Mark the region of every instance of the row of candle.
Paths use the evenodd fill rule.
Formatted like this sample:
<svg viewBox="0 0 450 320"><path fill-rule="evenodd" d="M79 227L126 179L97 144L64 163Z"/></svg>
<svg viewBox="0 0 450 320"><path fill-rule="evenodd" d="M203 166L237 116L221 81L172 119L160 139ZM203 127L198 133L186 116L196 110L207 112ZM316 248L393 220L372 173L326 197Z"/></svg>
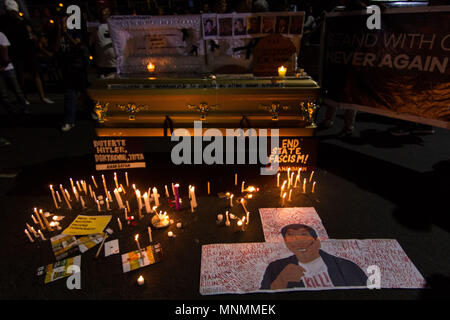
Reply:
<svg viewBox="0 0 450 320"><path fill-rule="evenodd" d="M58 221L59 217L54 216L50 223L47 218L51 214L47 212L44 213L42 209L34 208L34 216L32 213L31 217L35 225L40 225L41 229L35 230L34 226L30 226L27 222L26 224L26 228L24 231L30 242L34 242L34 240L31 236L32 233L36 239L40 237L43 240L47 240L41 230L51 232L55 230L61 230L61 228Z"/></svg>
<svg viewBox="0 0 450 320"><path fill-rule="evenodd" d="M249 223L249 211L246 211L246 215L237 221L237 226L241 228L243 232L244 230L245 232L246 227ZM236 219L236 216L231 213L228 212L230 211L226 211L225 216L226 216L225 225L225 226L230 227L231 225L230 218L232 219ZM223 216L222 214L218 214L217 216L217 220L218 222L222 222L223 220Z"/></svg>
<svg viewBox="0 0 450 320"><path fill-rule="evenodd" d="M288 168L287 173L287 180L284 180L282 185L280 189L280 198L282 198L282 205L284 205L287 194L286 189L290 191L289 192L288 201L291 201L292 191L292 187L295 188L297 187L297 183L300 181L301 177L301 170L299 167L296 178L294 183L292 182L294 178L294 172L290 173L290 168ZM305 177L303 180L303 187L302 189L303 193L306 193L306 184L307 179ZM277 187L280 187L280 173L278 173L277 176ZM314 193L315 191L316 181L313 181L312 188L311 192ZM309 178L309 182L311 182L314 174L314 171L312 171Z"/></svg>

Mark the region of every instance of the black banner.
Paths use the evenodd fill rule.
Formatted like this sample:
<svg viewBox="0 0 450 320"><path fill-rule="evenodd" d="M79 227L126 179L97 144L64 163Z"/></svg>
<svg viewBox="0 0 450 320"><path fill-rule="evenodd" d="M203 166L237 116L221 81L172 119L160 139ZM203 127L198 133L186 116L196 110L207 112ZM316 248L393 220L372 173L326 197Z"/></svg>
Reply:
<svg viewBox="0 0 450 320"><path fill-rule="evenodd" d="M325 90L326 102L333 105L429 124L446 128L450 127L450 6L385 10L381 15L381 29L368 30L366 23L369 15L355 12L345 13L332 13L326 16L323 38L325 43L323 55L322 85Z"/></svg>

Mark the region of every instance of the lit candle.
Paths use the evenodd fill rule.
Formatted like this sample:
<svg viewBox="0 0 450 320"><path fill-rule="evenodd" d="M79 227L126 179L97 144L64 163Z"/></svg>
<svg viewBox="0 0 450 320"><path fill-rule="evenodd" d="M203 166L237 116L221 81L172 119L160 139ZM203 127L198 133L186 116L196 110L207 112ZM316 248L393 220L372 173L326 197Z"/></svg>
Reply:
<svg viewBox="0 0 450 320"><path fill-rule="evenodd" d="M40 236L38 234L35 230L34 227L31 227L31 230L36 238Z"/></svg>
<svg viewBox="0 0 450 320"><path fill-rule="evenodd" d="M291 180L290 184L289 189L290 187L293 183L293 181L292 183L294 176L294 172L291 173L290 182Z"/></svg>
<svg viewBox="0 0 450 320"><path fill-rule="evenodd" d="M149 225L148 230L149 239L150 243L154 242L152 240L152 230L150 226Z"/></svg>
<svg viewBox="0 0 450 320"><path fill-rule="evenodd" d="M283 66L282 66L278 68L278 73L279 77L284 78L286 75L286 71L287 71L285 67Z"/></svg>
<svg viewBox="0 0 450 320"><path fill-rule="evenodd" d="M117 204L118 202L119 209L123 209L124 208L123 204L122 199L119 192L117 188L115 190L114 188L114 193L116 198Z"/></svg>
<svg viewBox="0 0 450 320"><path fill-rule="evenodd" d="M124 193L125 195L126 193L125 189L122 184L120 184L120 186L119 191Z"/></svg>
<svg viewBox="0 0 450 320"><path fill-rule="evenodd" d="M64 189L64 192L67 197L68 201L71 202L71 198L70 194L67 189Z"/></svg>
<svg viewBox="0 0 450 320"><path fill-rule="evenodd" d="M304 178L303 183L303 193L306 193L306 178Z"/></svg>
<svg viewBox="0 0 450 320"><path fill-rule="evenodd" d="M280 181L280 173L278 173L277 176L277 187L279 187Z"/></svg>
<svg viewBox="0 0 450 320"><path fill-rule="evenodd" d="M113 202L112 197L109 190L108 191L108 195L107 193L106 198L107 196L106 201L108 201L112 203Z"/></svg>
<svg viewBox="0 0 450 320"><path fill-rule="evenodd" d="M237 186L237 173L235 173L235 186Z"/></svg>
<svg viewBox="0 0 450 320"><path fill-rule="evenodd" d="M42 240L45 241L46 239L41 231L42 230L38 230L39 235L40 235Z"/></svg>
<svg viewBox="0 0 450 320"><path fill-rule="evenodd" d="M300 177L300 176L301 175L297 174L294 185L294 188L298 187L297 186L297 182L299 181Z"/></svg>
<svg viewBox="0 0 450 320"><path fill-rule="evenodd" d="M117 178L116 172L114 172L114 180L117 190L119 187L119 186Z"/></svg>
<svg viewBox="0 0 450 320"><path fill-rule="evenodd" d="M47 219L44 214L42 209L40 209L39 212L40 216L41 214L42 220L43 220L47 230L49 231L53 231Z"/></svg>
<svg viewBox="0 0 450 320"><path fill-rule="evenodd" d="M160 195L158 194L157 189L155 186L152 190L153 192L153 198L156 206L157 206L161 205L159 203L159 199Z"/></svg>
<svg viewBox="0 0 450 320"><path fill-rule="evenodd" d="M81 180L82 187L85 194L87 195L87 185L85 181L83 180Z"/></svg>
<svg viewBox="0 0 450 320"><path fill-rule="evenodd" d="M102 180L104 188L105 193L106 197L108 195L108 191L106 186L106 182L103 173L102 175Z"/></svg>
<svg viewBox="0 0 450 320"><path fill-rule="evenodd" d="M79 195L76 188L74 186L73 190L74 196L75 194L76 201L79 201Z"/></svg>
<svg viewBox="0 0 450 320"><path fill-rule="evenodd" d="M195 188L193 185L191 188L191 196L194 208L198 206L197 205L195 193Z"/></svg>
<svg viewBox="0 0 450 320"><path fill-rule="evenodd" d="M234 194L231 194L230 199L230 207L233 207L233 200Z"/></svg>
<svg viewBox="0 0 450 320"><path fill-rule="evenodd" d="M25 228L24 232L25 230L25 233L30 241L30 242L34 243L34 241L27 230Z"/></svg>
<svg viewBox="0 0 450 320"><path fill-rule="evenodd" d="M136 187L134 183L132 186L135 191L136 191Z"/></svg>
<svg viewBox="0 0 450 320"><path fill-rule="evenodd" d="M54 203L56 209L59 209L59 207L56 200L54 191L52 185L50 185L50 188L52 196Z"/></svg>
<svg viewBox="0 0 450 320"><path fill-rule="evenodd" d="M86 207L85 203L82 196L80 196L80 200L82 207L82 209L85 209Z"/></svg>
<svg viewBox="0 0 450 320"><path fill-rule="evenodd" d="M155 70L155 65L150 62L147 64L147 68L148 72L153 73Z"/></svg>
<svg viewBox="0 0 450 320"><path fill-rule="evenodd" d="M26 222L26 226L28 230L28 231L32 232L31 226L27 223Z"/></svg>
<svg viewBox="0 0 450 320"><path fill-rule="evenodd" d="M137 198L138 196L138 215L140 220L142 217L142 213L141 211L143 206L142 203L141 195L139 190L137 188L136 193Z"/></svg>
<svg viewBox="0 0 450 320"><path fill-rule="evenodd" d="M179 184L175 184L174 187L174 192L175 202L176 210L180 210L181 208L181 206L179 196L178 190L179 188Z"/></svg>
<svg viewBox="0 0 450 320"><path fill-rule="evenodd" d="M76 182L76 186L77 186L79 192L83 191L82 190L80 186L78 179Z"/></svg>
<svg viewBox="0 0 450 320"><path fill-rule="evenodd" d="M241 228L242 231L245 231L245 225L243 220L245 220L245 218L244 216L242 221L240 218L237 222L237 226Z"/></svg>
<svg viewBox="0 0 450 320"><path fill-rule="evenodd" d="M312 193L314 193L316 182L315 180L313 183L312 189Z"/></svg>
<svg viewBox="0 0 450 320"><path fill-rule="evenodd" d="M249 211L247 211L246 218L246 224L249 224Z"/></svg>
<svg viewBox="0 0 450 320"><path fill-rule="evenodd" d="M71 210L72 208L67 197L67 194L64 192L68 190L64 190L61 184L60 183L60 188L64 198L69 209Z"/></svg>
<svg viewBox="0 0 450 320"><path fill-rule="evenodd" d="M98 186L94 177L95 176L91 176L93 182L96 189L98 188Z"/></svg>
<svg viewBox="0 0 450 320"><path fill-rule="evenodd" d="M55 191L58 201L58 203L61 203L62 201L58 191L57 190Z"/></svg>
<svg viewBox="0 0 450 320"><path fill-rule="evenodd" d="M141 251L141 247L140 246L138 238L139 240L139 234L136 234L135 236L135 240L137 244L138 250Z"/></svg>
<svg viewBox="0 0 450 320"><path fill-rule="evenodd" d="M141 209L142 207L141 193L140 192L137 188L135 192L138 205L138 208Z"/></svg>
<svg viewBox="0 0 450 320"><path fill-rule="evenodd" d="M241 185L241 193L245 192L244 191L244 188L245 182L244 180Z"/></svg>
<svg viewBox="0 0 450 320"><path fill-rule="evenodd" d="M137 280L138 285L140 285L140 286L144 284L145 281L142 275L140 275Z"/></svg>
<svg viewBox="0 0 450 320"><path fill-rule="evenodd" d="M282 185L280 192L280 196L281 198L286 184L288 182L285 180Z"/></svg>
<svg viewBox="0 0 450 320"><path fill-rule="evenodd" d="M122 230L122 222L121 224L120 218L117 218L118 225L120 230Z"/></svg>
<svg viewBox="0 0 450 320"><path fill-rule="evenodd" d="M168 237L172 238L173 236L173 232L171 231L168 232Z"/></svg>
<svg viewBox="0 0 450 320"><path fill-rule="evenodd" d="M292 189L290 189L288 200L290 202L291 201Z"/></svg>
<svg viewBox="0 0 450 320"><path fill-rule="evenodd" d="M209 194L210 196L210 183L208 180L207 185L208 196Z"/></svg>
<svg viewBox="0 0 450 320"><path fill-rule="evenodd" d="M286 193L286 192L285 192L282 197L282 205L283 207L285 203Z"/></svg>
<svg viewBox="0 0 450 320"><path fill-rule="evenodd" d="M89 191L91 198L94 198L93 193L93 191L90 184L89 185Z"/></svg>
<svg viewBox="0 0 450 320"><path fill-rule="evenodd" d="M128 200L126 200L126 205L128 212L131 212Z"/></svg>
<svg viewBox="0 0 450 320"><path fill-rule="evenodd" d="M39 223L41 227L41 229L44 229L44 226L41 219L39 214L38 213L37 208L34 208L35 215L37 216Z"/></svg>
<svg viewBox="0 0 450 320"><path fill-rule="evenodd" d="M220 223L223 219L223 215L222 214L218 214L217 217L217 219Z"/></svg>
<svg viewBox="0 0 450 320"><path fill-rule="evenodd" d="M290 179L290 168L288 168L287 173L288 185L287 189L288 188L289 190L291 182Z"/></svg>
<svg viewBox="0 0 450 320"><path fill-rule="evenodd" d="M72 189L74 188L74 184L72 178L70 178L70 181Z"/></svg>
<svg viewBox="0 0 450 320"><path fill-rule="evenodd" d="M97 204L98 212L101 212L100 204L98 200L97 199L95 200Z"/></svg>
<svg viewBox="0 0 450 320"><path fill-rule="evenodd" d="M225 224L228 228L230 225L229 217L229 213L227 210L226 212L226 220Z"/></svg>
<svg viewBox="0 0 450 320"><path fill-rule="evenodd" d="M33 213L31 216L34 223L37 224L38 224L38 222L34 216Z"/></svg>
<svg viewBox="0 0 450 320"><path fill-rule="evenodd" d="M165 185L165 189L166 197L168 198L171 196L169 194L167 185Z"/></svg>
<svg viewBox="0 0 450 320"><path fill-rule="evenodd" d="M311 182L314 172L315 171L312 171L309 179L309 182Z"/></svg>
<svg viewBox="0 0 450 320"><path fill-rule="evenodd" d="M125 172L125 176L126 182L127 187L129 187L129 183L128 176L127 172Z"/></svg>
<svg viewBox="0 0 450 320"><path fill-rule="evenodd" d="M146 212L147 214L151 212L150 202L148 196L147 192L143 195L145 206Z"/></svg>
<svg viewBox="0 0 450 320"><path fill-rule="evenodd" d="M190 201L191 212L194 212L194 208L192 198Z"/></svg>

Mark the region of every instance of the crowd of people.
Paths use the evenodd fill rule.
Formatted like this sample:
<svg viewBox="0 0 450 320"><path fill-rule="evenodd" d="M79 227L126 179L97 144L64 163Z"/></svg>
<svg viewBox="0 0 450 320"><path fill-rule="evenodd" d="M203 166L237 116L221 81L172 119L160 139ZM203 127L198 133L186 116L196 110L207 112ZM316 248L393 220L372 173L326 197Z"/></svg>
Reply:
<svg viewBox="0 0 450 320"><path fill-rule="evenodd" d="M306 11L303 40L305 45L320 43L320 31L325 12L344 8L349 9L361 9L368 5L367 0L330 0L324 1L302 0L293 1L283 0L202 0L174 1L174 5L170 7L157 0L147 1L144 7L127 7L126 9L109 6L82 9L82 30L69 30L66 25L67 15L63 3L51 7L41 6L30 7L30 15L28 19L23 15L23 10L15 0L0 0L5 13L0 16L0 104L10 115L17 111L26 114L30 112L30 104L28 97L31 91L37 92L42 103L53 104L52 100L47 97L45 84L52 82L61 85L60 89L64 92L65 119L61 131L69 131L75 126L78 100L82 102L86 110L90 110L92 103L87 97L86 90L89 84L88 79L89 66L95 66L98 77L108 78L116 73L116 59L106 20L113 14L144 14L159 15L213 13L248 12ZM351 134L354 127L355 112L349 110L344 130L345 134ZM330 109L324 126L330 127L333 123L335 109ZM19 109L14 107L9 95L8 88L14 93ZM0 145L10 144L5 138L0 138ZM31 81L26 85L27 77Z"/></svg>

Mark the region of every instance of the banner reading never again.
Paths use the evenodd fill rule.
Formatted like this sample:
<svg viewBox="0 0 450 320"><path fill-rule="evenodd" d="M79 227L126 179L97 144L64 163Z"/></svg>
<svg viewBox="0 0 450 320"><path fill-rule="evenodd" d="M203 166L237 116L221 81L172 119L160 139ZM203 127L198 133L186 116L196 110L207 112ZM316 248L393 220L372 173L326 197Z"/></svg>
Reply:
<svg viewBox="0 0 450 320"><path fill-rule="evenodd" d="M366 26L367 15L354 12L348 13L332 13L326 16L324 36L325 45L323 55L322 84L326 93L326 102L333 105L429 124L446 128L450 128L450 8L450 7L395 9L387 10L381 13L381 30L369 30Z"/></svg>

